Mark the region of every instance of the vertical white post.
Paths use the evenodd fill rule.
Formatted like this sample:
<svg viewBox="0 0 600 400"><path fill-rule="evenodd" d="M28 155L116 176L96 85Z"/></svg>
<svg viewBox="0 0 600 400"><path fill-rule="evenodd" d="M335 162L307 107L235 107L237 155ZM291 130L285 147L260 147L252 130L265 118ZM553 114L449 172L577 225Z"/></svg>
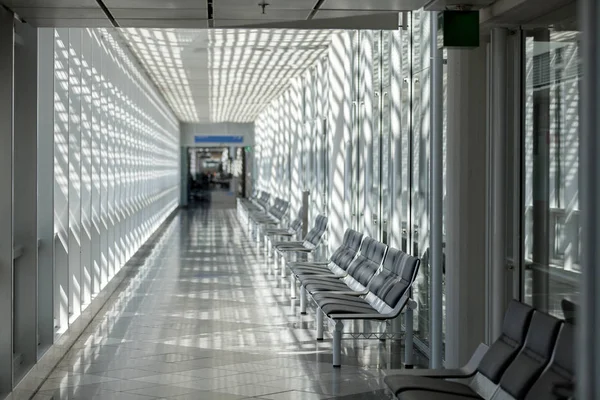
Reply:
<svg viewBox="0 0 600 400"><path fill-rule="evenodd" d="M68 109L69 113L68 156L68 192L69 234L68 246L69 284L69 314L71 319L77 317L81 311L81 249L80 245L81 229L81 200L80 196L81 188L81 92L80 84L81 80L81 48L82 30L78 28L70 28L68 48L69 54L69 94Z"/></svg>
<svg viewBox="0 0 600 400"><path fill-rule="evenodd" d="M322 311L318 308L317 307L316 314L316 338L318 341L323 340L323 331L324 329L323 325L324 321L324 316Z"/></svg>
<svg viewBox="0 0 600 400"><path fill-rule="evenodd" d="M69 243L70 239L69 226L69 127L70 123L69 106L70 85L69 78L69 28L64 28L55 29L55 43L54 47L55 57L55 77L54 84L55 96L54 119L54 228L55 235L54 268L54 301L56 325L60 332L68 329L69 288Z"/></svg>

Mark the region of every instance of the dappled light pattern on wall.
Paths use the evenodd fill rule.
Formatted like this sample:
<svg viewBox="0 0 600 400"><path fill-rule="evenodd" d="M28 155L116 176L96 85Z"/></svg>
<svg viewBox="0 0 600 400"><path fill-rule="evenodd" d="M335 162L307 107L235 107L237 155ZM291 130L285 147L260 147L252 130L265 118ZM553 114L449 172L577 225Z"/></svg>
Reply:
<svg viewBox="0 0 600 400"><path fill-rule="evenodd" d="M54 280L45 284L54 285L54 321L57 335L65 332L95 297L177 206L179 197L179 123L153 86L134 62L131 54L118 41L109 29L42 29L40 33L54 36L54 132L46 132L54 138L54 164Z"/></svg>

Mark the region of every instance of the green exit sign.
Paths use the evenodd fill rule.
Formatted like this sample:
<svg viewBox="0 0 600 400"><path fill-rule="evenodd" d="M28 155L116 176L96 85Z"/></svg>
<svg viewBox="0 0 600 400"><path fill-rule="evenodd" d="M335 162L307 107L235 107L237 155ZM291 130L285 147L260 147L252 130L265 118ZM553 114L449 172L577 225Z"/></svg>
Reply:
<svg viewBox="0 0 600 400"><path fill-rule="evenodd" d="M448 10L440 12L438 16L439 22L438 43L444 47L455 48L468 48L479 47L480 43L479 11L454 11Z"/></svg>

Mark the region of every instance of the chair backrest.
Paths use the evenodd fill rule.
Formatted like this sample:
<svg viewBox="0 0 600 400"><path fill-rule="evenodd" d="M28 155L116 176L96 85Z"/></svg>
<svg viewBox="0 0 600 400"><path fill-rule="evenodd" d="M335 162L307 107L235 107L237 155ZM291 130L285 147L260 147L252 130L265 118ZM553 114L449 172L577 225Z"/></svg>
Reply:
<svg viewBox="0 0 600 400"><path fill-rule="evenodd" d="M291 222L290 227L290 228L292 232L296 232L300 230L302 226L303 222L302 220L303 212L303 208L301 207L296 218Z"/></svg>
<svg viewBox="0 0 600 400"><path fill-rule="evenodd" d="M270 198L270 194L263 192L262 198L258 200L259 205L263 207L266 211L269 207Z"/></svg>
<svg viewBox="0 0 600 400"><path fill-rule="evenodd" d="M282 199L277 199L275 208L268 211L276 218L280 220L284 217L287 212L289 206L288 202Z"/></svg>
<svg viewBox="0 0 600 400"><path fill-rule="evenodd" d="M516 399L523 399L527 393L541 374L551 358L556 341L559 329L562 323L559 319L544 313L534 311L524 345L522 349L505 371L500 381L500 388L507 393Z"/></svg>
<svg viewBox="0 0 600 400"><path fill-rule="evenodd" d="M313 246L317 246L326 230L327 226L328 218L322 215L318 215L316 219L314 227L309 231L304 239L304 244L309 244Z"/></svg>
<svg viewBox="0 0 600 400"><path fill-rule="evenodd" d="M562 309L565 322L571 324L575 325L576 319L577 309L577 305L573 302L565 298L561 300L561 307Z"/></svg>
<svg viewBox="0 0 600 400"><path fill-rule="evenodd" d="M332 262L345 271L349 266L356 256L359 250L363 238L363 234L348 228L344 235L342 243L338 249L331 255L330 260Z"/></svg>
<svg viewBox="0 0 600 400"><path fill-rule="evenodd" d="M526 400L549 399L554 398L553 391L557 386L567 386L574 382L574 349L575 329L573 324L566 323L562 326L557 339L553 357L548 367L530 389L525 398Z"/></svg>
<svg viewBox="0 0 600 400"><path fill-rule="evenodd" d="M273 215L277 214L278 211L280 207L282 201L280 198L276 198L272 206L269 207L267 211L271 214Z"/></svg>
<svg viewBox="0 0 600 400"><path fill-rule="evenodd" d="M366 287L371 279L380 267L386 253L387 249L386 245L370 237L365 237L362 242L358 256L353 260L347 270L348 274L352 276L357 281L362 285Z"/></svg>
<svg viewBox="0 0 600 400"><path fill-rule="evenodd" d="M400 299L411 287L416 277L420 263L419 259L409 255L398 249L389 248L386 255L381 271L374 276L368 286L370 292L386 303L389 307L394 308Z"/></svg>
<svg viewBox="0 0 600 400"><path fill-rule="evenodd" d="M530 306L512 299L504 316L501 334L499 338L492 344L478 366L477 370L492 382L497 385L506 369L515 358L524 344L534 310Z"/></svg>

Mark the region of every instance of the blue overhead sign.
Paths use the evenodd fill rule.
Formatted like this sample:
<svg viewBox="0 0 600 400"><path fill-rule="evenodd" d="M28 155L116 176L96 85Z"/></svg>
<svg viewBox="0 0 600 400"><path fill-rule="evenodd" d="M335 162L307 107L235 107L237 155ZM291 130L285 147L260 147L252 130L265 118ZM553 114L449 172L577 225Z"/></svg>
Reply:
<svg viewBox="0 0 600 400"><path fill-rule="evenodd" d="M243 136L226 136L206 135L203 136L195 136L195 143L209 143L226 144L224 143L231 144L241 144L245 141Z"/></svg>

